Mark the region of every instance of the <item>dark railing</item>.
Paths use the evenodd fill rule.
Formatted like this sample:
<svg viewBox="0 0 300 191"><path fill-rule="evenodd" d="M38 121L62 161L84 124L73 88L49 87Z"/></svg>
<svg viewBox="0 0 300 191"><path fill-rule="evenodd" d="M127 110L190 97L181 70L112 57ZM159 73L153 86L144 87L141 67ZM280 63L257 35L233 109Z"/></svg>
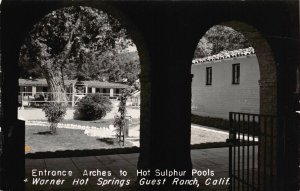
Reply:
<svg viewBox="0 0 300 191"><path fill-rule="evenodd" d="M276 135L275 137L277 116L267 115L243 113L230 112L230 133L228 142L230 143L229 152L229 165L230 187L230 191L260 191L277 190L277 186L276 173L274 169L276 169L276 158L275 154L276 144Z"/></svg>

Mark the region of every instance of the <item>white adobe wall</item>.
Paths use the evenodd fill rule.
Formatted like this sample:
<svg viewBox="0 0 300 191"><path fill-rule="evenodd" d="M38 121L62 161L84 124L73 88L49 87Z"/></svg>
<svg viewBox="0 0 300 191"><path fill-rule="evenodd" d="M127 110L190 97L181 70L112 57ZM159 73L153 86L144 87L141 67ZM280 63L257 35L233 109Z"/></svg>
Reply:
<svg viewBox="0 0 300 191"><path fill-rule="evenodd" d="M191 72L194 76L192 82L192 113L196 115L214 117L228 119L230 111L235 112L259 113L259 81L260 77L259 72L259 67L256 55L252 55L209 62L198 64L192 64ZM236 63L240 63L240 85L232 84L232 64ZM206 67L212 67L212 85L206 85Z"/></svg>

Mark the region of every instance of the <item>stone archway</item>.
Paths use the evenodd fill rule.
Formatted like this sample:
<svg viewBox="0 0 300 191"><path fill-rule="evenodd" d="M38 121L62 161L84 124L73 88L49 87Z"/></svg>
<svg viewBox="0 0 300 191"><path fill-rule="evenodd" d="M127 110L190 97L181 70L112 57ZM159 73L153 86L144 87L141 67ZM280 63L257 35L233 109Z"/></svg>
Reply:
<svg viewBox="0 0 300 191"><path fill-rule="evenodd" d="M249 41L253 46L255 50L259 65L260 75L259 85L260 87L260 114L268 114L277 115L277 69L276 65L271 48L265 38L260 34L258 30L251 26L245 23L238 21L231 21L229 22L225 22L221 24L232 28L237 31L241 32Z"/></svg>
<svg viewBox="0 0 300 191"><path fill-rule="evenodd" d="M17 68L17 60L19 53L20 46L26 35L33 25L46 15L57 9L69 6L86 6L101 10L102 11L111 15L117 19L127 31L137 48L141 67L141 72L139 75L141 86L140 127L141 131L139 132L145 136L140 135L141 153L143 160L141 166L149 160L148 152L149 148L149 140L143 139L149 135L150 127L151 96L150 91L151 87L150 76L150 65L148 51L145 45L143 35L139 30L122 11L106 3L91 3L91 4L84 2L63 2L65 3L60 3L53 6L43 7L42 11L25 21L29 23L25 23L18 35L18 39L14 41L14 51L11 51L12 56L8 59L11 59L11 65L6 68ZM17 137L17 140L14 139L10 144L11 145L5 144L5 154L7 158L13 158L9 161L4 161L5 165L11 170L7 174L5 182L6 186L15 187L20 190L24 190L23 186L24 175L21 169L25 169L24 164L24 124L18 124L14 122L17 121L18 106L14 102L8 107L6 103L5 109L9 111L5 117L11 119L6 121L5 128L3 128L6 140L8 132ZM5 91L5 94L13 94L12 98L17 95L18 89L17 80L19 76L17 72L13 76L6 75L6 81L11 81L10 85L15 86L9 91ZM17 183L9 182L17 179ZM9 79L16 79L14 80L7 80ZM13 128L16 126L20 128ZM19 129L17 131L12 129ZM18 144L18 147L14 146Z"/></svg>
<svg viewBox="0 0 300 191"><path fill-rule="evenodd" d="M278 73L273 54L271 49L267 41L260 33L257 29L243 22L237 21L231 21L219 23L217 24L229 27L243 34L255 50L258 62L260 76L259 83L259 101L260 107L259 114L277 116L277 73ZM277 173L278 163L277 159L275 159L278 154L277 141L277 126L276 122L272 121L272 125L268 124L264 119L264 124L260 124L260 119L259 117L258 128L258 135L253 135L258 137L259 141L258 143L258 147L256 151L258 154L255 159L260 166L262 168L269 173L271 170L271 174L261 174L260 179L264 178L260 184L265 186L268 181L272 179L276 181L277 179ZM236 139L243 139L245 138L236 137L237 134L234 134ZM241 129L238 129L239 134L238 135L239 137ZM244 115L242 120L245 120ZM274 173L272 175L272 169ZM240 121L240 117L238 120Z"/></svg>
<svg viewBox="0 0 300 191"><path fill-rule="evenodd" d="M251 26L242 22L236 21L229 22L221 23L240 32L247 38L254 48L257 56L260 74L259 86L260 104L260 115L268 115L277 116L277 69L272 51L268 43L264 37L260 34L258 30ZM274 188L275 184L276 186L279 184L273 183L278 181L278 177L277 174L279 161L275 156L279 156L278 143L278 138L277 134L278 130L278 125L271 119L264 119L259 116L258 123L258 135L257 158L253 159L257 161L259 168L264 169L263 172L258 171L258 187L263 188L268 190ZM271 124L268 123L268 120L271 121Z"/></svg>
<svg viewBox="0 0 300 191"><path fill-rule="evenodd" d="M102 6L101 4L97 5L91 6L87 3L85 4L81 4L78 6L77 4L71 5L66 5L53 10L52 13L47 12L45 17L44 15L41 20L34 24L32 28L35 30L35 26L39 24L39 22L50 15L51 18L51 14L57 11L65 10L67 9L71 9L75 7L78 7L82 9L85 8L95 11L99 10L99 11L103 12L103 14L107 15L108 18L113 18L113 20L118 21L120 20L120 28L125 31L124 33L127 34L127 38L130 39L131 43L129 44L134 45L135 45L131 37L132 32L134 37L134 41L136 41L139 43L139 47L137 49L141 49L142 46L143 58L147 53L148 52L144 49L143 44L143 40L141 36L138 32L138 31L132 23L130 23L126 17L119 11L112 7L108 7L104 5ZM148 72L144 72L145 64L141 64L142 63L146 63L148 62L143 59L142 62L138 61L136 62L139 62L143 67L142 72L139 71L139 76L141 77L142 85L143 87L143 82L148 80L145 80L145 76L148 76L144 74ZM41 78L46 77L49 86L51 87L51 84L47 78L48 77L54 75L48 75L44 73L44 76L40 77ZM138 57L137 60L141 60L140 56L136 56L134 53L135 57L137 57ZM101 23L99 26L99 23L97 27L101 28ZM87 21L82 21L78 23L83 23ZM127 27L128 28L130 28L130 31L127 31ZM137 65L138 70L140 69L139 65ZM140 51L138 51L138 54L141 55ZM119 64L124 63L122 60ZM60 91L63 91L63 86ZM71 35L72 37L73 35L73 30ZM101 47L103 45L97 45ZM131 60L129 57L129 63ZM66 62L67 65L70 62ZM96 76L95 80L98 80ZM53 88L49 88L52 90L53 92ZM142 96L143 94L143 90L142 90ZM26 70L26 67L23 68ZM119 19L115 19L115 17L117 18ZM91 43L95 43L94 41ZM63 84L65 83L61 83L59 84ZM94 92L91 93L95 93L95 90ZM75 37L71 38L74 39L74 38ZM137 77L137 75L134 76ZM70 38L69 41L71 40ZM26 39L25 42L26 44ZM72 49L71 47L70 50ZM127 62L128 62L128 61L124 61ZM72 80L72 75L71 78ZM62 78L64 77L59 77ZM68 100L63 100L66 101ZM146 107L149 108L151 107Z"/></svg>

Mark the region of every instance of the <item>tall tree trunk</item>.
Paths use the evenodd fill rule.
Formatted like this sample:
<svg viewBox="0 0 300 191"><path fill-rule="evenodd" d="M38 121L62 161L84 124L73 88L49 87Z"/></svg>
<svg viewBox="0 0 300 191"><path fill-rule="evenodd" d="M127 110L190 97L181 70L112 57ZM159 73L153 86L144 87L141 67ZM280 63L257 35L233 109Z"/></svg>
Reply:
<svg viewBox="0 0 300 191"><path fill-rule="evenodd" d="M51 99L52 101L61 102L65 107L68 103L65 87L64 88L63 70L65 62L70 53L73 43L73 37L74 33L78 28L80 24L81 20L81 16L79 15L76 22L74 27L70 33L69 38L62 52L51 59L47 58L42 62L41 61L40 67L42 68L43 74L46 79L51 92L52 92ZM44 46L40 46L41 50L42 53L43 51Z"/></svg>
<svg viewBox="0 0 300 191"><path fill-rule="evenodd" d="M52 123L51 122L50 127L51 134L56 134L57 130L56 132L58 124L56 123Z"/></svg>
<svg viewBox="0 0 300 191"><path fill-rule="evenodd" d="M63 81L61 70L56 70L46 69L46 68L42 71L44 71L44 75L46 79L48 85L52 94L50 97L52 101L60 102L64 105L67 105L67 96Z"/></svg>
<svg viewBox="0 0 300 191"><path fill-rule="evenodd" d="M47 79L47 83L51 86L49 86L52 93L51 99L54 101L60 102L64 105L67 105L67 95L64 87L61 78L53 77L54 78Z"/></svg>

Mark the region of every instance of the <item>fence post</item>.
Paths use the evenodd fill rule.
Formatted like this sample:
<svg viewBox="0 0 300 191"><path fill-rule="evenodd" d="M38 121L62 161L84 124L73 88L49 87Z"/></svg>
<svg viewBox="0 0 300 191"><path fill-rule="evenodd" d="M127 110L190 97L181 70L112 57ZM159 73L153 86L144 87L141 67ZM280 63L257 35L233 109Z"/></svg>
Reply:
<svg viewBox="0 0 300 191"><path fill-rule="evenodd" d="M112 88L110 88L109 97L113 97L114 95L114 89Z"/></svg>
<svg viewBox="0 0 300 191"><path fill-rule="evenodd" d="M21 109L24 109L24 92L21 92Z"/></svg>
<svg viewBox="0 0 300 191"><path fill-rule="evenodd" d="M229 142L228 140L229 146L229 191L233 190L232 189L232 140L233 142L232 138L233 140L232 133L233 135L232 122L232 114L230 111L229 116Z"/></svg>
<svg viewBox="0 0 300 191"><path fill-rule="evenodd" d="M72 85L72 107L76 106L75 105L75 101L74 98L75 100L75 96L74 93L75 95L75 90L74 83Z"/></svg>
<svg viewBox="0 0 300 191"><path fill-rule="evenodd" d="M125 137L128 137L129 135L129 118L131 118L126 116L125 119L124 133Z"/></svg>

